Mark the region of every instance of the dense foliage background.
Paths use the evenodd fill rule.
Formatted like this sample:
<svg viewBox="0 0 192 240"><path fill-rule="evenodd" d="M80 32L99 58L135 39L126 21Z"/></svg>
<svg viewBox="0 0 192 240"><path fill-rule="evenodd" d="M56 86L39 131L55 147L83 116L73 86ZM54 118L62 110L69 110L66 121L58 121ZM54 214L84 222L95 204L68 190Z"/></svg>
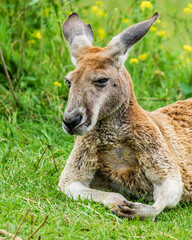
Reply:
<svg viewBox="0 0 192 240"><path fill-rule="evenodd" d="M64 21L71 12L77 12L85 22L91 24L95 36L94 45L106 46L111 38L129 26L152 16L155 11L160 12L160 17L142 41L136 44L130 52L129 57L125 64L132 77L136 96L141 106L147 110L152 110L180 99L192 97L192 3L187 0L183 1L175 0L142 1L138 0L121 1L109 0L104 1L82 0L71 1L67 0L40 0L0 0L0 47L18 102L14 98L10 89L2 61L0 63L0 193L0 227L14 233L28 207L34 216L34 228L49 213L49 220L40 231L43 239L134 239L138 238L149 239L191 239L192 209L191 205L180 205L175 209L160 214L155 223L122 220L115 217L100 204L75 202L60 193L57 186L60 173L73 146L74 137L68 136L62 131L61 126L62 117L68 94L67 84L64 83L64 76L75 67L71 63L68 47L62 35L62 26ZM31 223L29 214L19 233L22 238L29 236Z"/></svg>

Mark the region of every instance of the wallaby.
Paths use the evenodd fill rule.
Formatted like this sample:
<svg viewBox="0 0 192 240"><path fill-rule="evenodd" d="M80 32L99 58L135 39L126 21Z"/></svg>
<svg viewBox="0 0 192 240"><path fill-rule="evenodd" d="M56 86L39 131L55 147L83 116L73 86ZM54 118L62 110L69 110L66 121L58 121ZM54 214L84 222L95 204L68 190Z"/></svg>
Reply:
<svg viewBox="0 0 192 240"><path fill-rule="evenodd" d="M65 76L70 88L68 100L63 119L63 129L69 134L79 135L76 140L73 149L61 174L59 185L61 190L70 197L75 199L79 197L101 203L112 208L112 212L118 216L130 219L138 218L142 220L148 217L152 220L165 208L175 207L181 199L187 202L192 201L192 98L184 101L180 101L152 112L148 112L142 109L138 104L135 97L131 78L124 65L129 49L144 36L158 17L158 13L154 14L150 19L131 26L115 37L110 42L106 48L93 47L93 33L90 25L85 24L76 13L72 13L64 24L63 29L64 36L68 43L72 59L76 69ZM146 201L154 201L153 205L127 201L124 196L131 196L137 198L145 197ZM106 193L103 189L107 189Z"/></svg>

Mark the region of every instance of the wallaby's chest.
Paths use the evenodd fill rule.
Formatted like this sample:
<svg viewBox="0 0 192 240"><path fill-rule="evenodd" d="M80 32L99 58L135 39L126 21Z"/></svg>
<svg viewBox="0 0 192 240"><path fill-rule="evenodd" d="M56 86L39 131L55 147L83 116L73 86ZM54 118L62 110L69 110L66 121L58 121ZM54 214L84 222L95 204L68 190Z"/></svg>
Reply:
<svg viewBox="0 0 192 240"><path fill-rule="evenodd" d="M138 161L133 150L132 151L130 147L126 147L120 144L114 146L103 148L102 147L99 151L99 158L100 158L102 163L107 167L115 171L121 172L122 171L126 171L124 170L132 168L136 169L139 166Z"/></svg>
<svg viewBox="0 0 192 240"><path fill-rule="evenodd" d="M138 157L136 152L129 146L120 144L116 144L116 145L109 147L102 148L98 151L98 155L101 163L101 172L111 181L112 185L116 190L120 190L125 194L132 195L138 198L148 194L150 192L152 192L152 186L150 182L146 177L144 171L140 165ZM152 196L147 196L150 198Z"/></svg>

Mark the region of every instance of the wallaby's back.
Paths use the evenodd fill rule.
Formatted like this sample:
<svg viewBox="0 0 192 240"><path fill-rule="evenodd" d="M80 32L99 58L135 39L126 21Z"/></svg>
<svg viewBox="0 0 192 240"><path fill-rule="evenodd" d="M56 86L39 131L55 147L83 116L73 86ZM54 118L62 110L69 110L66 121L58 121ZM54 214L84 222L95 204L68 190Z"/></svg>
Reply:
<svg viewBox="0 0 192 240"><path fill-rule="evenodd" d="M160 129L167 143L174 153L176 161L178 162L182 176L182 179L184 183L183 199L186 201L192 201L192 196L190 196L190 192L192 192L192 133L192 98L188 99L189 100L180 101L159 109L151 113L150 115Z"/></svg>

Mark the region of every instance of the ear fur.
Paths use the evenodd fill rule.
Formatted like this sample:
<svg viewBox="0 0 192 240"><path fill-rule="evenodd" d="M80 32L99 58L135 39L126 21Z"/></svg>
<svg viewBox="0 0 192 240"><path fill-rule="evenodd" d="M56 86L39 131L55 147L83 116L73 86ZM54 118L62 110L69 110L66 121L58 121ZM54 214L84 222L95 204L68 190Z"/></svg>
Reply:
<svg viewBox="0 0 192 240"><path fill-rule="evenodd" d="M79 17L77 13L72 13L65 22L63 26L63 33L66 40L70 48L71 55L72 61L76 66L77 62L77 58L82 54L84 49L91 47L92 47L94 38L93 33L91 26L84 23Z"/></svg>
<svg viewBox="0 0 192 240"><path fill-rule="evenodd" d="M151 26L156 20L158 18L159 14L156 12L151 18L147 20L134 25L126 29L111 40L107 47L106 54L114 59L117 66L119 67L123 65L127 57L129 49L137 42L147 33Z"/></svg>

